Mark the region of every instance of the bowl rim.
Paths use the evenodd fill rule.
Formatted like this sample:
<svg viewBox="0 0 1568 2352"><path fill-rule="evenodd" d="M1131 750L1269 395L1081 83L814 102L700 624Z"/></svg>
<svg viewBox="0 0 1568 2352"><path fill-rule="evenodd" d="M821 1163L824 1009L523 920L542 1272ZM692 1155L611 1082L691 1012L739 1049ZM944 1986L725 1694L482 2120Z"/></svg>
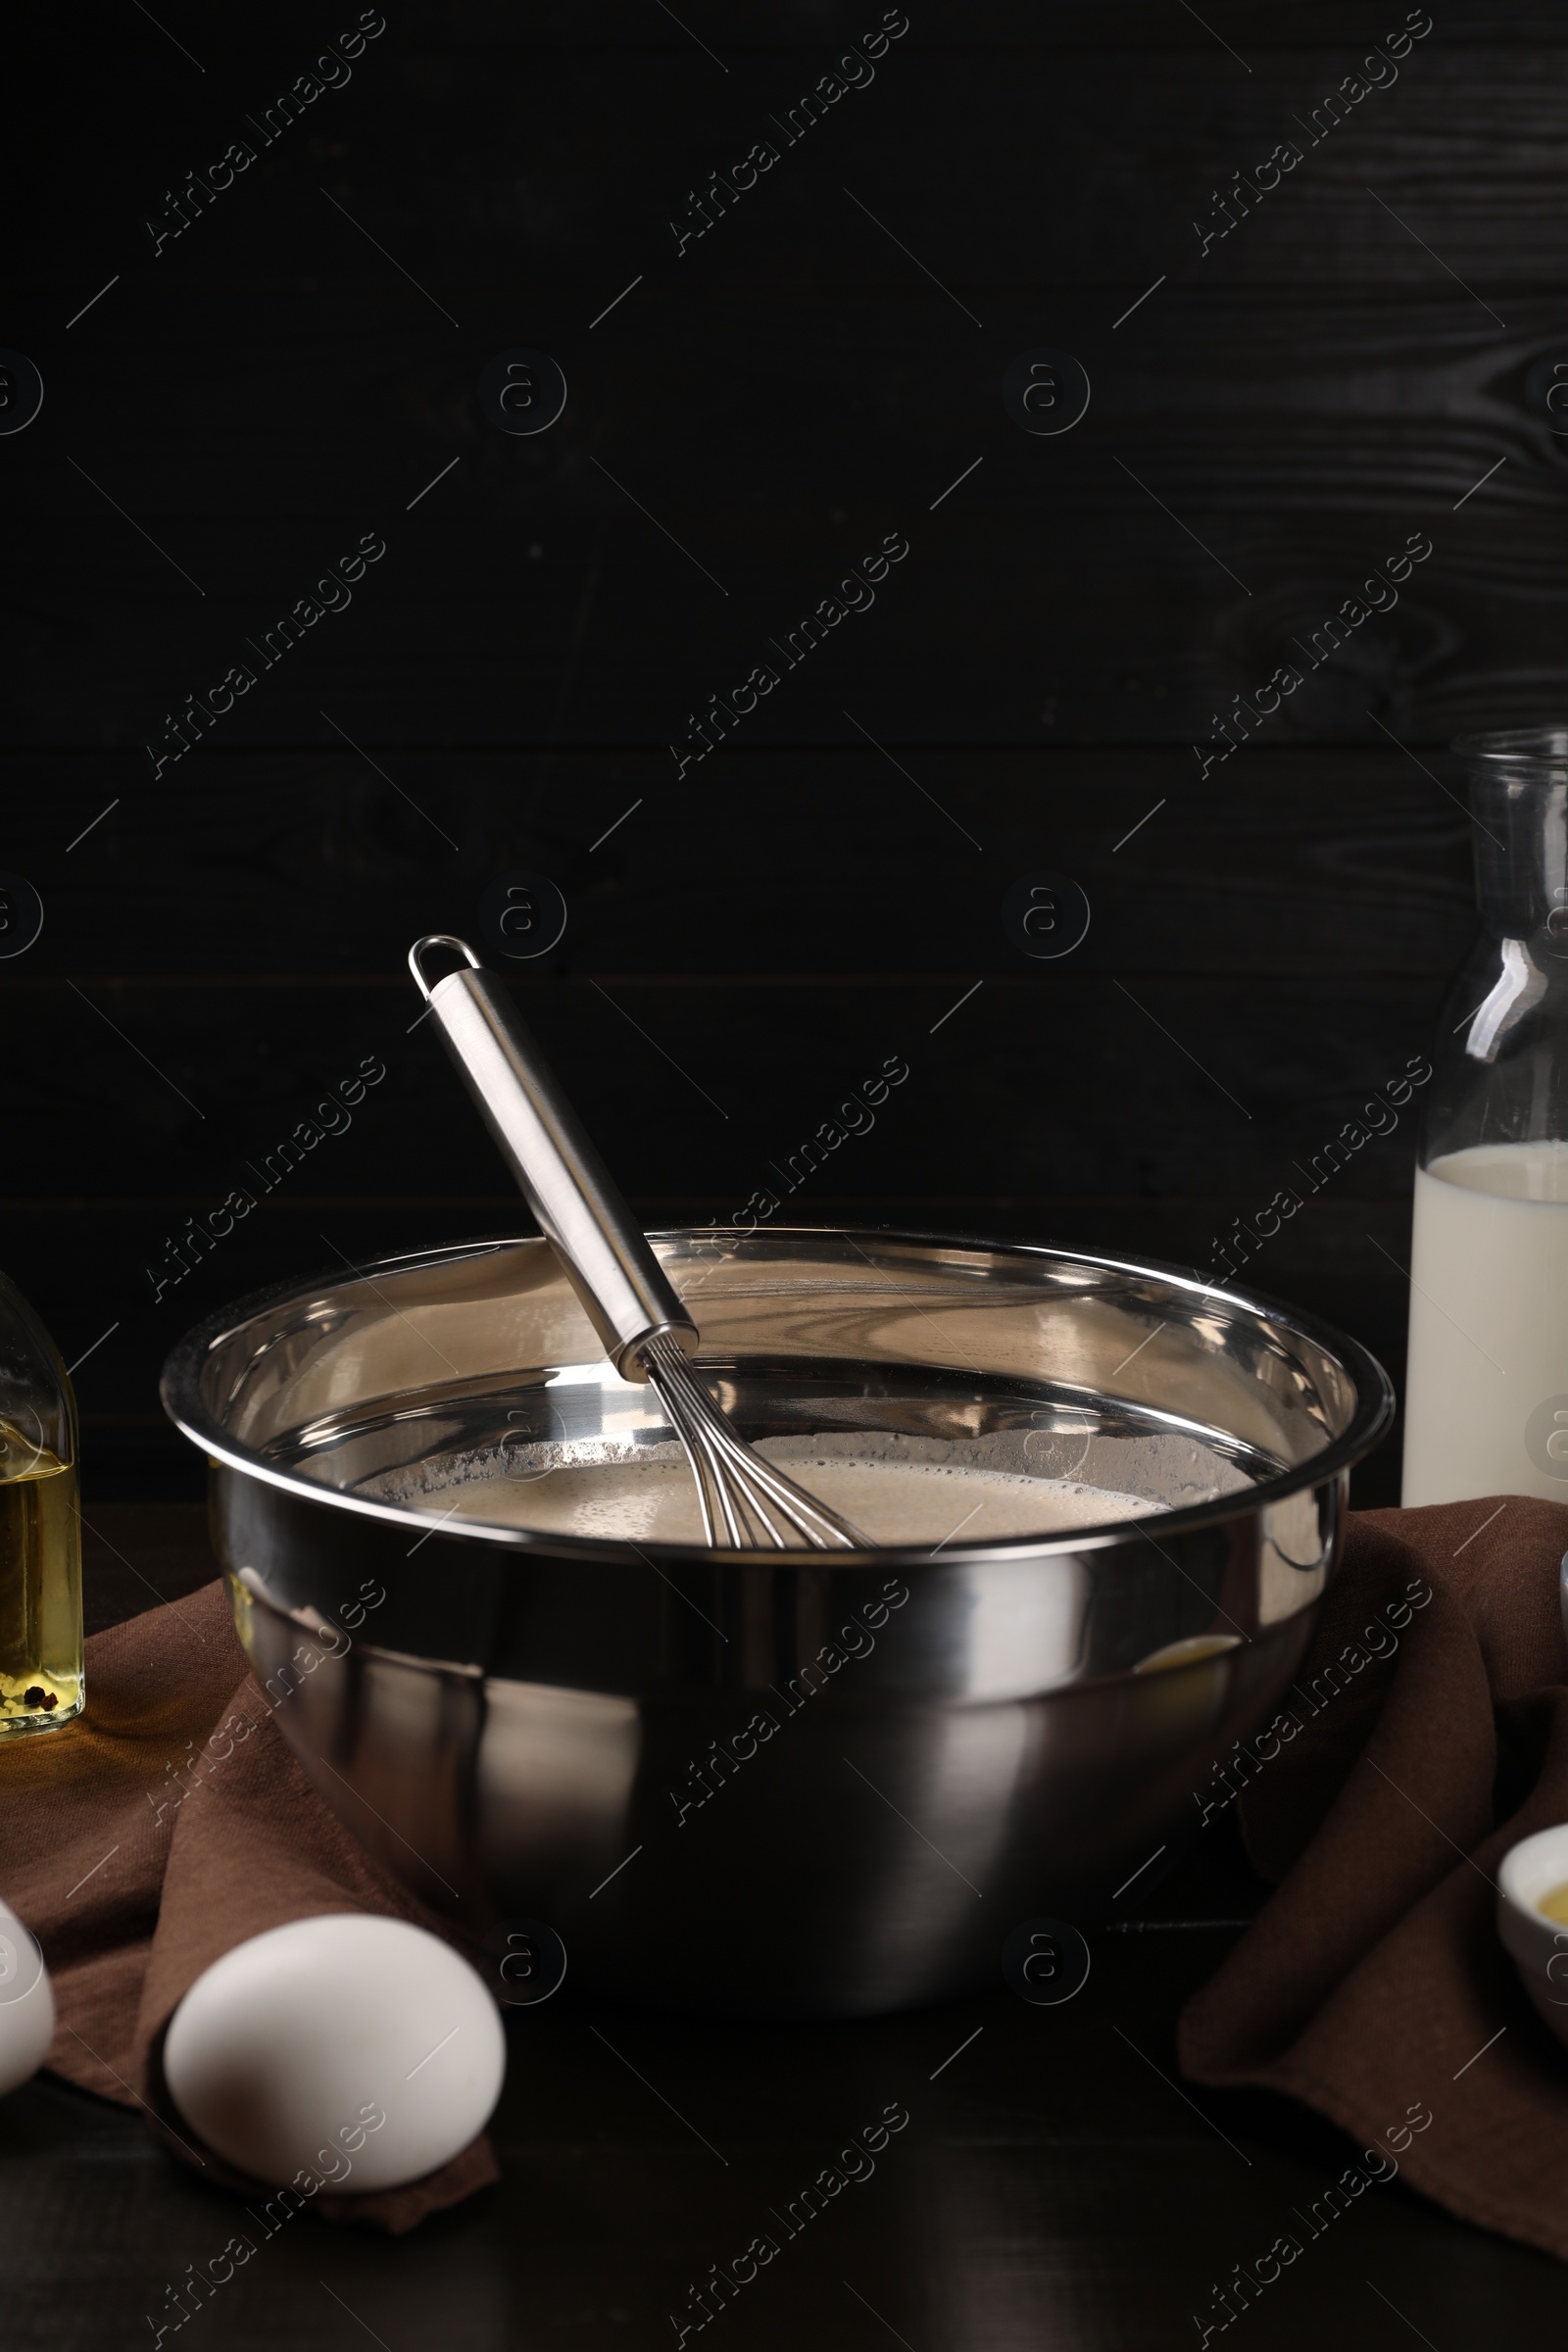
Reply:
<svg viewBox="0 0 1568 2352"><path fill-rule="evenodd" d="M623 1542L464 1520L433 1522L428 1512L333 1489L262 1457L234 1440L207 1407L200 1394L201 1369L214 1347L270 1308L349 1282L526 1246L548 1250L551 1244L538 1234L507 1233L373 1258L359 1266L278 1281L214 1311L187 1330L169 1354L160 1377L160 1400L176 1429L213 1461L318 1506L340 1510L423 1535L438 1529L441 1540L487 1544L530 1555L599 1561L660 1559L726 1566L777 1565L795 1553L710 1549L701 1544ZM1152 1258L1128 1258L1053 1244L876 1226L768 1224L766 1237L840 1242L858 1232L880 1245L977 1250L1021 1261L1049 1259L1169 1283L1193 1296L1243 1308L1309 1341L1339 1365L1355 1390L1355 1407L1345 1431L1302 1464L1233 1494L1155 1515L1173 1537L1216 1526L1331 1482L1371 1451L1387 1434L1395 1416L1395 1390L1382 1364L1361 1344L1323 1320L1258 1292L1205 1283L1192 1270ZM836 1571L893 1565L902 1570L1108 1550L1138 1540L1148 1521L1117 1520L1054 1534L942 1543L940 1564L929 1544L887 1545L830 1555ZM650 1242L760 1238L743 1227L708 1224L651 1229Z"/></svg>

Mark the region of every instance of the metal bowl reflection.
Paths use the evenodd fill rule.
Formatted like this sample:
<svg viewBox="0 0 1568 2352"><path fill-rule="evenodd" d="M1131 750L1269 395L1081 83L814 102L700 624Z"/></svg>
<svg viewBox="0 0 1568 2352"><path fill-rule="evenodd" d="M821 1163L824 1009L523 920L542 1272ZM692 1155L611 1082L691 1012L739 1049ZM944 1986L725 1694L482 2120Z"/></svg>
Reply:
<svg viewBox="0 0 1568 2352"><path fill-rule="evenodd" d="M748 1438L773 1448L882 1446L909 1458L1084 1483L1156 1503L1160 1515L1043 1537L823 1553L741 1554L537 1534L462 1515L463 1486L476 1477L547 1478L560 1465L669 1444L652 1393L616 1381L543 1242L508 1240L420 1253L245 1302L188 1334L165 1369L166 1408L211 1459L213 1528L246 1651L305 1770L349 1828L418 1893L473 1933L519 1918L547 1923L564 1941L574 1976L628 2000L751 2014L852 2015L895 2009L995 1982L1006 1934L1038 1914L1086 1918L1198 1808L1214 1761L1264 1719L1297 1669L1335 1557L1350 1466L1384 1435L1393 1411L1388 1379L1364 1349L1307 1319L1160 1268L1024 1246L801 1230L669 1232L655 1247L703 1328L702 1368Z"/></svg>

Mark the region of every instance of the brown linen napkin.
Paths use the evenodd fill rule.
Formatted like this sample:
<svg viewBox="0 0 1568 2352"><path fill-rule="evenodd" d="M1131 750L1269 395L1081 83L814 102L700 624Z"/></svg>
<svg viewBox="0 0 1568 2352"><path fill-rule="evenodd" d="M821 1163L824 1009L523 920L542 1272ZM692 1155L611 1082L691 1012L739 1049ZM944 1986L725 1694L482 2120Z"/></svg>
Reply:
<svg viewBox="0 0 1568 2352"><path fill-rule="evenodd" d="M193 2140L162 2082L161 2041L174 2008L194 1980L229 1948L274 1926L327 1912L360 1911L403 1919L451 1936L448 1925L422 1907L356 1843L311 1786L272 1719L273 1706L249 1674L220 1581L90 1639L86 1647L87 1712L57 1732L9 1742L0 1761L0 1894L39 1939L52 1977L59 2023L46 2064L73 2082L118 2103L142 2105L171 2146L211 2178L265 2199L277 2185L250 2180ZM482 2136L438 2171L399 2190L315 2194L314 2210L399 2232L500 2177L488 2139Z"/></svg>
<svg viewBox="0 0 1568 2352"><path fill-rule="evenodd" d="M1301 1727L1250 1742L1240 1813L1249 1853L1279 1887L1213 1980L1185 2009L1178 2037L1183 2072L1195 2082L1281 2090L1321 2111L1454 2214L1568 2260L1568 2054L1533 2010L1494 1928L1494 1874L1512 1843L1568 1817L1568 1659L1558 1596L1568 1506L1519 1497L1356 1514L1307 1659L1281 1706Z"/></svg>

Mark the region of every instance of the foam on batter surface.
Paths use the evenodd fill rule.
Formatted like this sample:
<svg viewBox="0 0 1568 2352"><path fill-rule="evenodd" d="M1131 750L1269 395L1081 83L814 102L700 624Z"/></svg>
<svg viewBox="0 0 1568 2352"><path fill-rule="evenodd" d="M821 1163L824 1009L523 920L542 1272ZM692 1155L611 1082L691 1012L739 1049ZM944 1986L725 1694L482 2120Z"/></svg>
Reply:
<svg viewBox="0 0 1568 2352"><path fill-rule="evenodd" d="M1108 1524L1156 1512L1159 1503L1075 1482L947 1463L816 1457L792 1449L779 1468L876 1544L939 1544L952 1539L990 1541ZM419 1496L422 1506L468 1520L604 1540L701 1544L703 1536L694 1484L682 1457L661 1446L654 1458L589 1462L565 1461L537 1477L472 1477Z"/></svg>

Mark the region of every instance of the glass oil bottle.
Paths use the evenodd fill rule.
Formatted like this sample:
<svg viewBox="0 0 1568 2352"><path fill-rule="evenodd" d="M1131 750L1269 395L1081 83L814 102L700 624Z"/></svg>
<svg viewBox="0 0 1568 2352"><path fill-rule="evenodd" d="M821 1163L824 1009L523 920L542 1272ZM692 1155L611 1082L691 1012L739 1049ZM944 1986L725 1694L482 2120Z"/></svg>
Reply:
<svg viewBox="0 0 1568 2352"><path fill-rule="evenodd" d="M46 1331L16 1288L0 1273L0 1740L54 1728L80 1713L84 1699L76 1418L70 1379Z"/></svg>

